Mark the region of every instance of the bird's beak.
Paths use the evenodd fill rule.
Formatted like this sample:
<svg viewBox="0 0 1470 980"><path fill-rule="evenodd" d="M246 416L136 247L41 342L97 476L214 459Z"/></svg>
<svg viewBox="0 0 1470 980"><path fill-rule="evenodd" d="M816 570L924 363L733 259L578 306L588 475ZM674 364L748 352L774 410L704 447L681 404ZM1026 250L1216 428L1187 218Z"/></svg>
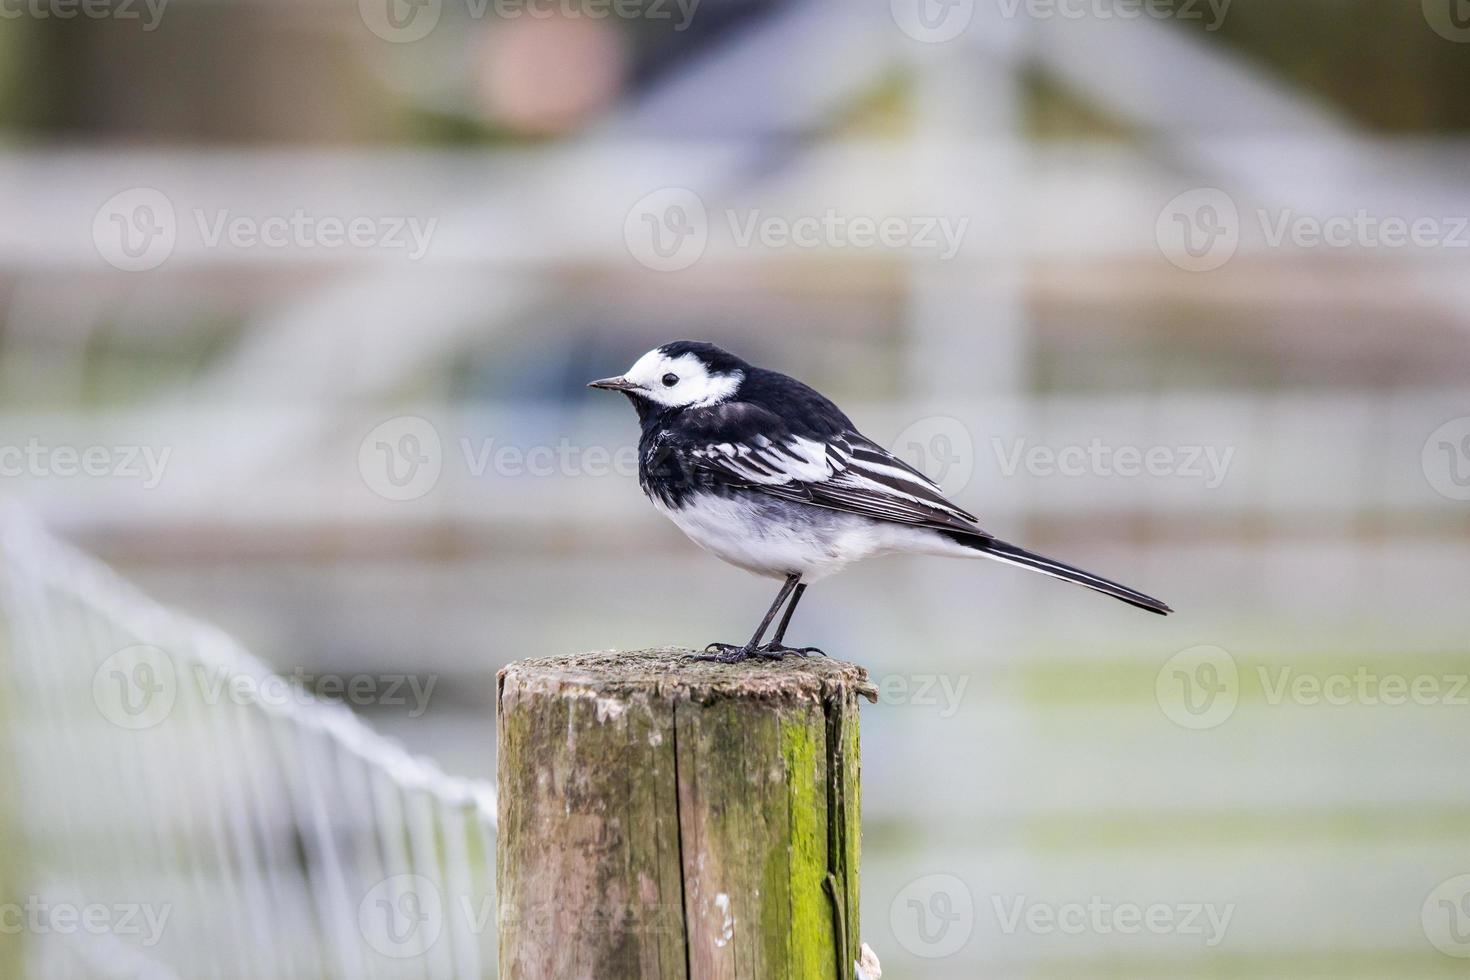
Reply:
<svg viewBox="0 0 1470 980"><path fill-rule="evenodd" d="M589 383L587 387L618 391L627 391L640 390L641 386L625 377L619 376L594 381Z"/></svg>

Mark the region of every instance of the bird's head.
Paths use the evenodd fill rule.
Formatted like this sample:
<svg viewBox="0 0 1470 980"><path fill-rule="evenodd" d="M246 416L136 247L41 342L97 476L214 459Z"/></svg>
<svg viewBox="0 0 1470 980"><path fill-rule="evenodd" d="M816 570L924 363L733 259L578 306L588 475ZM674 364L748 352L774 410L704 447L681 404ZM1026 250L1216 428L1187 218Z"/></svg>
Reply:
<svg viewBox="0 0 1470 980"><path fill-rule="evenodd" d="M620 391L627 395L643 417L665 410L676 411L713 405L735 397L751 366L713 344L690 341L677 341L654 349L641 356L623 375L590 382L589 387Z"/></svg>

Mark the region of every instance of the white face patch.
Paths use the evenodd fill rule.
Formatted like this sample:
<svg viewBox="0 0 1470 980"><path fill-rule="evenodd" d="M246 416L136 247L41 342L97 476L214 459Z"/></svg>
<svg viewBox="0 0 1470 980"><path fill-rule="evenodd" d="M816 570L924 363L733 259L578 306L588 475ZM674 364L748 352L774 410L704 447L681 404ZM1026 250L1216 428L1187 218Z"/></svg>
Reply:
<svg viewBox="0 0 1470 980"><path fill-rule="evenodd" d="M669 407L703 407L716 404L733 396L744 376L739 370L730 374L711 374L695 354L685 354L672 358L655 349L639 358L623 377L642 386L636 394L653 402Z"/></svg>

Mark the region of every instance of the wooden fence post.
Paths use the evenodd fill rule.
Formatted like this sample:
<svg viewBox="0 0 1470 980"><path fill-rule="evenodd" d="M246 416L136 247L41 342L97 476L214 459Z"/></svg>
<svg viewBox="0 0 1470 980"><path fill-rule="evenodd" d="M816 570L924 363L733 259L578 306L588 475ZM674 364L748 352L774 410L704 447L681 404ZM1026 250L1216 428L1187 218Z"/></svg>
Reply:
<svg viewBox="0 0 1470 980"><path fill-rule="evenodd" d="M691 661L687 650L653 650L524 660L498 674L498 827L499 959L501 980L673 980L851 980L858 955L859 763L857 698L877 696L861 667L821 658L723 665Z"/></svg>

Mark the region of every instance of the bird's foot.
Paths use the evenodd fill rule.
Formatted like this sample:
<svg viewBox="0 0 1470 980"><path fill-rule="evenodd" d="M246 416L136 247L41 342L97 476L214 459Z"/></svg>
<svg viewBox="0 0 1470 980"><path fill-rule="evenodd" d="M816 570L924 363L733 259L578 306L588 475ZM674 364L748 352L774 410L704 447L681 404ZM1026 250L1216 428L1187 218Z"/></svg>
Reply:
<svg viewBox="0 0 1470 980"><path fill-rule="evenodd" d="M813 655L828 656L821 649L814 647L793 648L775 642L762 645L755 651L755 655L765 659L780 660L788 656L808 657Z"/></svg>
<svg viewBox="0 0 1470 980"><path fill-rule="evenodd" d="M748 644L744 646L719 642L709 644L705 649L705 655L696 655L691 658L696 661L729 664L738 663L758 655L757 649Z"/></svg>

